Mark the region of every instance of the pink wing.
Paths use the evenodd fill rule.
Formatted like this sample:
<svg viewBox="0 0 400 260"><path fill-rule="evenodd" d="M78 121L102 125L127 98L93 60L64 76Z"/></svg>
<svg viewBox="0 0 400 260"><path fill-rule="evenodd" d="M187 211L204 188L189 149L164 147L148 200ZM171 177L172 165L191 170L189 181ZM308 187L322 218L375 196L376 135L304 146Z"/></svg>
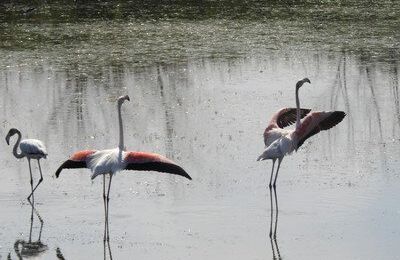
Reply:
<svg viewBox="0 0 400 260"><path fill-rule="evenodd" d="M273 116L269 123L267 128L271 127L271 129L275 127L283 128L288 126L296 122L296 118L297 114L296 115L297 109L295 108L283 108L273 115ZM310 113L311 109L306 109L300 108L300 117L303 118L309 113Z"/></svg>
<svg viewBox="0 0 400 260"><path fill-rule="evenodd" d="M97 151L95 150L82 150L84 151L79 151L75 153L57 169L56 174L55 172L56 178L58 178L62 170L66 168L66 169L79 168L87 168L86 161L87 157Z"/></svg>
<svg viewBox="0 0 400 260"><path fill-rule="evenodd" d="M296 151L307 139L323 130L327 130L333 127L342 121L345 116L346 116L345 112L341 111L330 111L326 112L323 111L319 112L313 112L307 115L301 123L300 127L294 132L297 138L298 143Z"/></svg>
<svg viewBox="0 0 400 260"><path fill-rule="evenodd" d="M288 126L296 122L297 110L296 108L283 108L273 115L273 116L264 132L264 140L267 140L269 132L270 131L275 128L283 128ZM300 109L300 117L303 118L309 113L310 113L311 109Z"/></svg>
<svg viewBox="0 0 400 260"><path fill-rule="evenodd" d="M174 162L158 154L153 153L141 152L127 152L125 159L125 161L127 164L125 168L127 170L152 171L155 171L168 173L182 176L187 178L191 180L192 179L187 173L184 169L179 166Z"/></svg>

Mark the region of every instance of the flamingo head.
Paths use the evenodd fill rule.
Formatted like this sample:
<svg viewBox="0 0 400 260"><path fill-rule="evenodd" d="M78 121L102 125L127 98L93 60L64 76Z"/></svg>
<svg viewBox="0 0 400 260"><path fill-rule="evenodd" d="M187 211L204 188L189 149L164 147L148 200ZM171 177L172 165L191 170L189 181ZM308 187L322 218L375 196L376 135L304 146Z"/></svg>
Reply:
<svg viewBox="0 0 400 260"><path fill-rule="evenodd" d="M305 78L301 80L296 83L296 89L299 89L303 84L307 82L307 83L311 84L310 80L307 78Z"/></svg>
<svg viewBox="0 0 400 260"><path fill-rule="evenodd" d="M125 102L124 101L128 100L126 101L130 101L130 99L128 95L124 95L126 96L120 96L117 101L119 105L121 105Z"/></svg>
<svg viewBox="0 0 400 260"><path fill-rule="evenodd" d="M6 136L5 141L6 139L6 141L9 146L9 141L12 136L16 134L20 134L20 131L19 130L15 128L11 128Z"/></svg>

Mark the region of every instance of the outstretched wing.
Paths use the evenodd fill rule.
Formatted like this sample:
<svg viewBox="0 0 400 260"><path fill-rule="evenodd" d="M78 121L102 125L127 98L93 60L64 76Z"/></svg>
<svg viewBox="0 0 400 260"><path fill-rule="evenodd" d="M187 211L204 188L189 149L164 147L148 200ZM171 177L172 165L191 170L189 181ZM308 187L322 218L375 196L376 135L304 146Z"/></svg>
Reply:
<svg viewBox="0 0 400 260"><path fill-rule="evenodd" d="M345 116L346 116L345 112L341 111L330 111L328 112L323 111L319 112L315 112L311 113L305 117L301 124L299 129L296 132L298 139L297 150L307 139L323 130L327 130L333 127L342 121Z"/></svg>
<svg viewBox="0 0 400 260"><path fill-rule="evenodd" d="M82 150L84 151L79 151L75 153L57 169L56 173L55 174L57 179L63 169L82 168L87 168L87 164L86 163L87 157L97 151L95 150Z"/></svg>
<svg viewBox="0 0 400 260"><path fill-rule="evenodd" d="M127 152L127 155L125 156L126 170L152 171L155 171L168 173L182 176L190 180L192 179L185 170L178 165L174 162L161 155L153 153L141 152Z"/></svg>
<svg viewBox="0 0 400 260"><path fill-rule="evenodd" d="M296 122L297 110L296 108L283 108L278 111L278 112L274 114L269 124L270 125L276 125L280 128L284 128L295 123ZM303 118L309 113L310 113L311 109L308 109L300 108L300 117Z"/></svg>

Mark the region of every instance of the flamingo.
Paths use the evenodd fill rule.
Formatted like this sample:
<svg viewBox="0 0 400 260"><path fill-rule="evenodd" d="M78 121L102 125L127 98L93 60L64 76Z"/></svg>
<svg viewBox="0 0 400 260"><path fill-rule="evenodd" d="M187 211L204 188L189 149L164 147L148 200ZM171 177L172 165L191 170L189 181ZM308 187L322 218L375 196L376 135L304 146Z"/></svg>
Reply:
<svg viewBox="0 0 400 260"><path fill-rule="evenodd" d="M273 184L274 190L276 187L276 182L280 166L284 156L289 155L294 151L297 151L300 147L307 139L323 130L328 130L341 122L346 115L344 111L321 111L309 112L312 110L306 109L300 109L299 92L300 87L306 82L311 83L307 77L297 82L296 87L296 124L295 129L287 130L282 128L293 123L293 109L282 109L275 114L264 133L264 141L266 146L267 146L263 153L258 157L257 161L271 159L273 163L272 168L269 186L271 190L275 162L278 160L278 165ZM306 114L302 121L300 119Z"/></svg>
<svg viewBox="0 0 400 260"><path fill-rule="evenodd" d="M264 132L264 139L265 147L268 147L271 143L280 138L288 133L288 130L284 128L296 122L297 120L296 116L301 119L305 117L309 112L310 114L311 109L306 109L300 108L300 115L297 114L297 108L282 108L273 115L269 123ZM305 82L311 83L308 78L305 78L297 83L299 89Z"/></svg>
<svg viewBox="0 0 400 260"><path fill-rule="evenodd" d="M27 199L30 203L31 196L34 204L34 198L33 196L34 192L43 180L43 177L40 164L40 159L42 158L46 159L48 154L45 146L42 141L35 139L25 139L21 141L22 136L20 131L15 128L11 128L8 133L5 139L8 145L10 145L10 139L13 135L18 134L18 138L13 148L13 155L18 159L26 157L28 161L30 173L30 178L31 192ZM33 189L33 180L30 159L37 159L40 174L40 178L36 186ZM17 152L19 146L21 152L19 153Z"/></svg>
<svg viewBox="0 0 400 260"><path fill-rule="evenodd" d="M133 151L126 151L126 148L124 144L123 127L121 112L121 108L124 101L130 101L129 95L118 97L117 103L117 107L119 123L119 145L117 148L104 150L85 150L76 152L58 168L55 174L57 179L63 169L82 168L88 168L92 171L91 179L93 179L100 175L103 175L103 196L105 215L105 231L107 227L107 239L109 242L108 221L109 196L112 178L115 173L122 170L155 171L178 175L182 176L190 180L192 179L185 170L174 162L161 155L153 153ZM106 182L105 178L108 173L109 179L107 194L106 193ZM105 236L104 241L106 238L106 231Z"/></svg>

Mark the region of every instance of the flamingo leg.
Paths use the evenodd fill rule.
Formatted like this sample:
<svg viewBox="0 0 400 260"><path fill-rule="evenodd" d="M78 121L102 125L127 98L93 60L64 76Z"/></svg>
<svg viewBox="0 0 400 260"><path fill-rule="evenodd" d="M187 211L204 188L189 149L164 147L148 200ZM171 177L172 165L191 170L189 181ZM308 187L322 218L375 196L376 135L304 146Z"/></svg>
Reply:
<svg viewBox="0 0 400 260"><path fill-rule="evenodd" d="M107 215L106 219L107 227L107 240L109 243L109 204L110 196L109 198L111 184L112 180L112 175L113 177L112 173L110 173L110 177L109 182L107 196Z"/></svg>
<svg viewBox="0 0 400 260"><path fill-rule="evenodd" d="M272 237L270 237L270 241L272 250L272 255L273 253L272 257L274 257L271 259L276 260L276 257L274 245Z"/></svg>
<svg viewBox="0 0 400 260"><path fill-rule="evenodd" d="M106 260L106 241L104 238L103 243L103 259ZM104 236L106 236L106 232L104 229Z"/></svg>
<svg viewBox="0 0 400 260"><path fill-rule="evenodd" d="M283 159L283 157L282 157L278 159L278 165L277 170L275 176L274 182L273 184L274 190L276 187L276 183L280 167L281 163Z"/></svg>
<svg viewBox="0 0 400 260"><path fill-rule="evenodd" d="M274 169L275 159L273 159L273 163L272 168L270 179L269 187L270 193L270 211L271 215L270 222L270 231L269 235L271 238L272 234L272 230L273 214L273 208L272 191L272 181Z"/></svg>
<svg viewBox="0 0 400 260"><path fill-rule="evenodd" d="M29 243L31 243L32 234L33 224L33 214L34 208L32 203L31 206L31 210L30 225L29 239Z"/></svg>
<svg viewBox="0 0 400 260"><path fill-rule="evenodd" d="M31 192L29 196L28 195L27 200L31 203L30 197L32 197L32 204L34 204L34 200L33 191L34 193L33 186L33 180L31 166L30 159L28 158L29 169L30 173L30 178Z"/></svg>
<svg viewBox="0 0 400 260"><path fill-rule="evenodd" d="M271 239L272 235L272 231L273 215L273 205L272 192L272 188L270 187L270 213L271 213L270 216L270 227L269 236Z"/></svg>
<svg viewBox="0 0 400 260"><path fill-rule="evenodd" d="M277 226L278 222L278 211L279 213L278 204L277 195L276 191L276 187L274 185L274 192L276 209L275 216L275 222L274 237L276 243ZM277 249L278 253L279 255L279 249Z"/></svg>
<svg viewBox="0 0 400 260"><path fill-rule="evenodd" d="M272 181L273 177L274 167L276 159L273 159L273 162L271 174L270 179L269 186L270 190L272 186Z"/></svg>
<svg viewBox="0 0 400 260"><path fill-rule="evenodd" d="M277 253L278 258L277 256L277 258L278 260L282 260L282 258L280 254L280 252L277 241L276 236L274 240Z"/></svg>
<svg viewBox="0 0 400 260"><path fill-rule="evenodd" d="M107 244L109 253L110 259L111 260L113 259L111 251L110 242L108 239Z"/></svg>
<svg viewBox="0 0 400 260"><path fill-rule="evenodd" d="M104 207L105 219L104 232L104 236L103 240L104 242L106 241L107 231L106 232L107 227L106 218L107 220L106 214L107 216L106 200L105 188L105 184L106 180L105 181L105 176L103 173L103 199ZM105 255L105 250L104 253Z"/></svg>
<svg viewBox="0 0 400 260"><path fill-rule="evenodd" d="M37 184L33 190L32 193L34 193L34 192L39 185L43 180L43 178L41 168L39 158L38 160L38 165L40 174L40 178Z"/></svg>
<svg viewBox="0 0 400 260"><path fill-rule="evenodd" d="M278 220L278 212L279 212L277 196L276 189L276 183L280 167L281 163L283 159L283 157L282 157L278 159L278 165L273 185L274 190L275 202L275 211L276 209L275 216L275 222L274 235L275 243L276 241L277 226ZM279 255L279 250L278 253Z"/></svg>
<svg viewBox="0 0 400 260"><path fill-rule="evenodd" d="M31 202L29 202L32 208L31 219L31 225L33 225L33 213L34 211L39 220L41 224L39 233L38 240L40 243L42 231L44 223L44 222L38 211Z"/></svg>
<svg viewBox="0 0 400 260"><path fill-rule="evenodd" d="M39 243L41 241L41 237L43 228L44 222L42 218L39 213L35 207L33 207L33 209L35 212L35 213L37 216L41 224L39 234L38 239Z"/></svg>

